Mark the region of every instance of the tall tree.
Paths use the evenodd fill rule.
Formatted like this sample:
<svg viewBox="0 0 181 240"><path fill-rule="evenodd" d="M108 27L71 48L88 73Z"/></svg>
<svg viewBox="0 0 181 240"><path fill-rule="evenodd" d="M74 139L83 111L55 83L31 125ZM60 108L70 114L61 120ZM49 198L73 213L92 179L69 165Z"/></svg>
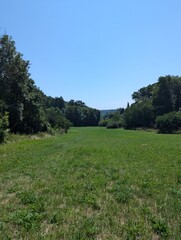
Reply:
<svg viewBox="0 0 181 240"><path fill-rule="evenodd" d="M37 91L33 81L30 77L29 68L29 61L24 60L22 54L16 51L15 43L9 35L5 35L0 38L0 93L0 100L4 101L5 105L4 110L9 111L9 126L12 132L36 132L42 130L43 125L42 110L39 106L40 104L37 100Z"/></svg>
<svg viewBox="0 0 181 240"><path fill-rule="evenodd" d="M151 85L149 85L146 87L141 88L137 91L132 94L132 99L136 101L137 102L138 102L150 99L152 98L155 86L155 84Z"/></svg>
<svg viewBox="0 0 181 240"><path fill-rule="evenodd" d="M125 128L129 129L133 129L139 127L152 127L154 123L155 116L154 114L154 110L152 104L150 100L146 100L143 102L138 102L133 104L128 108L126 110L124 114L124 116Z"/></svg>
<svg viewBox="0 0 181 240"><path fill-rule="evenodd" d="M178 111L181 106L181 78L177 76L173 76L167 75L169 76L161 77L159 78L158 83L158 87L153 98L153 105L155 109L156 115L161 115L174 111Z"/></svg>
<svg viewBox="0 0 181 240"><path fill-rule="evenodd" d="M0 82L1 88L0 97L8 106L8 110L10 114L9 116L10 124L10 129L16 129L19 123L23 118L24 103L25 98L29 98L27 82L29 78L28 67L29 69L29 62L22 59L22 55L16 51L15 42L9 36L5 35L0 39Z"/></svg>

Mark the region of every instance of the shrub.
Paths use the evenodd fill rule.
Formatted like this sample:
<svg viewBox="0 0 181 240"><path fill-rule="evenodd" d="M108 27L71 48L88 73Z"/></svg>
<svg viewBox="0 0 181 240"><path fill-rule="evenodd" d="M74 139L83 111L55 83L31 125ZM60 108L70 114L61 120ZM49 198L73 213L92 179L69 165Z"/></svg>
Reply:
<svg viewBox="0 0 181 240"><path fill-rule="evenodd" d="M177 112L172 112L165 114L161 116L158 116L156 119L156 127L159 129L159 133L175 133L181 126L181 111Z"/></svg>
<svg viewBox="0 0 181 240"><path fill-rule="evenodd" d="M2 143L4 141L6 133L7 133L7 131L9 123L9 116L7 112L6 111L4 115L0 114L0 143Z"/></svg>
<svg viewBox="0 0 181 240"><path fill-rule="evenodd" d="M117 121L115 121L111 119L112 120L109 120L106 127L109 129L112 128L117 128L121 127L121 124Z"/></svg>
<svg viewBox="0 0 181 240"><path fill-rule="evenodd" d="M107 128L119 128L123 126L123 114L122 114L117 110L118 111L114 112L112 118L108 120Z"/></svg>
<svg viewBox="0 0 181 240"><path fill-rule="evenodd" d="M101 120L100 121L98 125L100 126L98 127L106 127L108 122L108 119L103 119Z"/></svg>

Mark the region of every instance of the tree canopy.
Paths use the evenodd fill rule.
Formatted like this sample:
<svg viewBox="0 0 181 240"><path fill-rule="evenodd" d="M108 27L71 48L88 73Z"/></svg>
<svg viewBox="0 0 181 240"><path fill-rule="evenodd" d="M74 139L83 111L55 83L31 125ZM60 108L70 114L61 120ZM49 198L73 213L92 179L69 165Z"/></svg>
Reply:
<svg viewBox="0 0 181 240"><path fill-rule="evenodd" d="M181 77L168 75L159 77L157 82L141 88L132 94L133 104L128 104L126 109L121 108L114 112L107 115L100 121L100 111L96 109L88 107L85 103L80 100L74 100L72 99L68 102L64 101L62 96L56 97L46 96L36 85L29 72L30 66L30 62L23 59L23 55L16 50L15 43L11 37L7 35L3 35L0 39L0 124L1 134L3 137L8 126L11 132L28 133L35 133L41 131L48 131L53 128L67 130L71 125L76 126L105 126L111 128L124 127L128 129L132 129L140 127L146 128L162 126L163 132L166 132L166 126L173 126L173 130L168 131L173 132L180 127L181 95Z"/></svg>
<svg viewBox="0 0 181 240"><path fill-rule="evenodd" d="M156 83L141 88L137 91L133 92L132 97L134 103L130 105L128 104L125 110L120 113L120 117L119 121L115 119L118 117L118 110L114 113L109 114L103 117L99 123L99 126L107 126L108 128L112 128L123 127L127 129L146 128L159 128L159 132L166 133L173 133L181 127L180 119L181 105L181 77L177 76L172 76L169 75L165 76L161 76Z"/></svg>
<svg viewBox="0 0 181 240"><path fill-rule="evenodd" d="M126 109L124 117L125 127L131 129L131 128L161 126L161 124L156 124L156 120L158 116L161 116L165 114L171 113L163 118L158 118L159 122L164 119L166 120L169 115L169 122L171 122L171 115L173 115L173 112L177 112L181 110L181 77L177 76L172 76L168 75L159 77L158 82L148 86L140 89L132 94L132 98L136 102ZM178 128L181 127L178 124ZM176 122L179 124L179 121Z"/></svg>
<svg viewBox="0 0 181 240"><path fill-rule="evenodd" d="M28 133L35 133L41 131L46 131L51 128L58 128L67 129L72 124L76 126L85 126L90 125L94 126L98 124L100 116L99 110L93 109L88 107L81 101L76 101L72 100L69 102L65 102L62 96L54 98L50 96L46 96L36 85L29 72L30 62L23 59L23 55L16 50L15 43L11 37L7 35L3 35L0 39L0 102L1 114L3 117L6 111L9 115L9 128L11 132Z"/></svg>

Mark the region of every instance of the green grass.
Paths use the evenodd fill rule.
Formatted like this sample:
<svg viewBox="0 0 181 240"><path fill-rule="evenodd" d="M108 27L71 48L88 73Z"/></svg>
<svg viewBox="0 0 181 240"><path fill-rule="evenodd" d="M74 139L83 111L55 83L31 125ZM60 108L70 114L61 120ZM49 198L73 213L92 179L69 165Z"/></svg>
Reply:
<svg viewBox="0 0 181 240"><path fill-rule="evenodd" d="M116 130L108 130L104 128L88 128L72 128L68 135L55 136L43 139L25 139L0 146L0 239L61 239L65 240L108 239L113 240L130 239L174 239L179 240L181 235L181 223L180 219L181 207L181 142L180 135L161 135L153 132Z"/></svg>

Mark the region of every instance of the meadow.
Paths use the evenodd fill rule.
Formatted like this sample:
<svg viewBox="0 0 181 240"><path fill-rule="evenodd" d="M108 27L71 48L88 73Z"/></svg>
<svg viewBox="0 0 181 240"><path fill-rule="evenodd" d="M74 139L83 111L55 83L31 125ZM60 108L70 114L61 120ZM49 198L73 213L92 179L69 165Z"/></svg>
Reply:
<svg viewBox="0 0 181 240"><path fill-rule="evenodd" d="M180 217L181 209L181 135L163 135L145 131L131 131L119 129L109 129L94 127L84 127L82 128L71 128L68 134L39 139L23 139L5 144L0 146L0 239L46 239L81 240L96 239L100 240L141 239L149 240L166 239L179 240L181 235L181 221Z"/></svg>

